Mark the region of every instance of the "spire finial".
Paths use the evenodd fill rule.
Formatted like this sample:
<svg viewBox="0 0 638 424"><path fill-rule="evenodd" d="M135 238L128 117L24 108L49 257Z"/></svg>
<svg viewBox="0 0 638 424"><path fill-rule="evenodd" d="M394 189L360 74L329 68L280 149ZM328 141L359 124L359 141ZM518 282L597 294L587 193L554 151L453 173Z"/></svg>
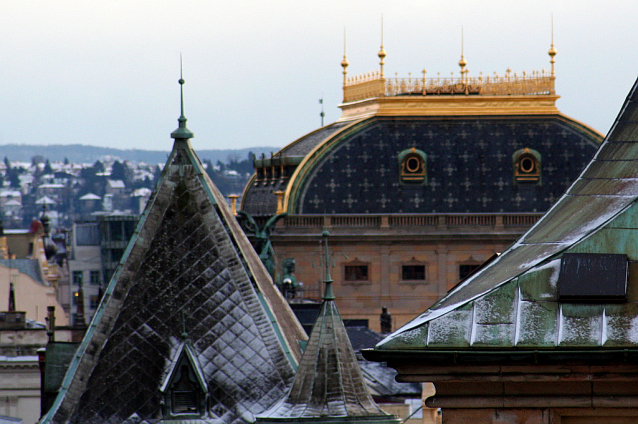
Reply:
<svg viewBox="0 0 638 424"><path fill-rule="evenodd" d="M185 81L183 79L183 64L182 55L180 51L180 78L178 81L180 85L180 92L181 112L181 117L185 117L184 112L184 106L183 89L183 85Z"/></svg>
<svg viewBox="0 0 638 424"><path fill-rule="evenodd" d="M383 27L383 16L382 14L381 21L381 43L380 50L378 54L378 56L380 59L380 77L384 79L384 59L386 56L386 52L384 48L383 37L384 28Z"/></svg>
<svg viewBox="0 0 638 424"><path fill-rule="evenodd" d="M184 309L183 311L182 309L181 316L182 332L181 337L185 340L187 340L189 338L188 334L186 330L186 317Z"/></svg>
<svg viewBox="0 0 638 424"><path fill-rule="evenodd" d="M557 51L554 46L554 35L553 18L553 14L552 12L551 19L551 46L548 52L549 57L550 55L551 73L551 77L554 78L555 76L555 57L557 53Z"/></svg>
<svg viewBox="0 0 638 424"><path fill-rule="evenodd" d="M341 63L341 65L343 68L343 85L345 89L346 84L347 68L349 64L349 63L346 56L346 29L344 26L344 54L343 59Z"/></svg>
<svg viewBox="0 0 638 424"><path fill-rule="evenodd" d="M464 32L463 27L462 25L461 32L461 58L458 64L461 68L461 80L462 80L466 79L464 77L467 72L468 71L464 69L467 64L467 62L464 57Z"/></svg>
<svg viewBox="0 0 638 424"><path fill-rule="evenodd" d="M178 81L180 85L180 92L181 114L178 120L179 125L177 129L172 133L171 132L171 137L176 140L186 140L191 138L194 136L192 132L186 128L186 122L187 120L184 114L184 105L183 88L184 82L183 75L182 56L180 52L180 78Z"/></svg>
<svg viewBox="0 0 638 424"><path fill-rule="evenodd" d="M330 255L328 243L329 232L325 227L322 234L324 241L324 254L325 276L325 281L324 279L325 287L323 300L334 300L335 298L332 286L333 281L330 275Z"/></svg>
<svg viewBox="0 0 638 424"><path fill-rule="evenodd" d="M323 104L323 91L322 94L322 98L318 100L321 105L321 111L320 115L321 119L321 127L325 126L324 125L324 118L325 116Z"/></svg>

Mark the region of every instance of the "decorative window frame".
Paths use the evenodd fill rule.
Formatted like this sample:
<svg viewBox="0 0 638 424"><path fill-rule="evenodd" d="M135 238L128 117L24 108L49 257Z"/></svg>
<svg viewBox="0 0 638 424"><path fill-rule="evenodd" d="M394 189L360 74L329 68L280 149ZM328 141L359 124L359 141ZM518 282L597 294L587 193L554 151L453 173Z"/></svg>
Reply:
<svg viewBox="0 0 638 424"><path fill-rule="evenodd" d="M370 277L371 271L370 262L359 261L357 257L353 261L342 263L342 280L343 284L352 285L368 285L372 284ZM353 266L364 266L367 268L366 273L366 279L356 280L349 280L347 277L346 268Z"/></svg>
<svg viewBox="0 0 638 424"><path fill-rule="evenodd" d="M526 147L518 150L512 155L513 173L513 179L515 184L524 185L534 185L538 186L542 185L542 165L540 152Z"/></svg>
<svg viewBox="0 0 638 424"><path fill-rule="evenodd" d="M412 147L412 148L404 150L398 154L399 172L399 178L401 183L407 185L427 185L427 155L422 151Z"/></svg>
<svg viewBox="0 0 638 424"><path fill-rule="evenodd" d="M412 286L429 284L428 271L428 265L426 261L419 261L414 257L409 261L400 263L399 278L400 276L399 284L414 285ZM420 280L407 280L403 279L403 266L424 266L424 279Z"/></svg>

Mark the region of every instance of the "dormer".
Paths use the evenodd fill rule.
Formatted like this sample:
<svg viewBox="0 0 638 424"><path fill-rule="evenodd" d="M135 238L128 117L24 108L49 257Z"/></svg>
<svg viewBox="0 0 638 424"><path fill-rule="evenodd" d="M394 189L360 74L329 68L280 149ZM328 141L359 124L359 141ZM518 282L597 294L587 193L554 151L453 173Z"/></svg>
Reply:
<svg viewBox="0 0 638 424"><path fill-rule="evenodd" d="M201 418L206 416L208 397L208 389L201 366L193 349L187 339L181 343L160 390L163 396L163 419L182 419Z"/></svg>

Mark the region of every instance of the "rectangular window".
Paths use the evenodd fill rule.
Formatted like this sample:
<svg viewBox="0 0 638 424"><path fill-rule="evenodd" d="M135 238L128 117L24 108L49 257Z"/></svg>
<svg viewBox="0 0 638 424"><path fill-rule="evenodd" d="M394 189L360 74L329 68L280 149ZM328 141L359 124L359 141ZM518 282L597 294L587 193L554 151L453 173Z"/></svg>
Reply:
<svg viewBox="0 0 638 424"><path fill-rule="evenodd" d="M100 271L95 270L91 270L93 271L90 271L90 284L95 285L99 285L101 284Z"/></svg>
<svg viewBox="0 0 638 424"><path fill-rule="evenodd" d="M90 309L94 310L97 309L99 303L99 299L97 295L91 295L89 299L90 299Z"/></svg>
<svg viewBox="0 0 638 424"><path fill-rule="evenodd" d="M345 281L369 281L368 270L368 265L345 265Z"/></svg>
<svg viewBox="0 0 638 424"><path fill-rule="evenodd" d="M97 223L90 223L88 224L76 224L76 242L78 246L100 245L100 238Z"/></svg>
<svg viewBox="0 0 638 424"><path fill-rule="evenodd" d="M125 239L121 221L112 221L108 223L109 225L110 235L111 241L124 241Z"/></svg>
<svg viewBox="0 0 638 424"><path fill-rule="evenodd" d="M423 281L426 279L425 270L425 265L402 265L402 280L416 281L419 280Z"/></svg>
<svg viewBox="0 0 638 424"><path fill-rule="evenodd" d="M73 284L76 285L81 285L83 282L83 271L73 271L72 276Z"/></svg>
<svg viewBox="0 0 638 424"><path fill-rule="evenodd" d="M117 249L113 248L115 249L110 249L111 257L111 261L114 262L119 262L123 255L124 251L124 249Z"/></svg>
<svg viewBox="0 0 638 424"><path fill-rule="evenodd" d="M459 265L459 276L460 280L463 280L473 273L476 270L481 266L478 264L461 264L463 265Z"/></svg>

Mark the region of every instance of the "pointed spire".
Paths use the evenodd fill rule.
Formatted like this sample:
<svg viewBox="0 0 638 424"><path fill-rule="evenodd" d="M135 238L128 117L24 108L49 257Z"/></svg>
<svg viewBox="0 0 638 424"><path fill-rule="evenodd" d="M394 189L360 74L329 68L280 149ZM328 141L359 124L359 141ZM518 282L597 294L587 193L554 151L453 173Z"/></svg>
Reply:
<svg viewBox="0 0 638 424"><path fill-rule="evenodd" d="M467 62L464 57L464 36L463 27L462 25L461 32L461 58L458 63L461 69L460 73L461 75L461 80L462 80L466 79L464 77L467 72L468 71L464 69L467 64Z"/></svg>
<svg viewBox="0 0 638 424"><path fill-rule="evenodd" d="M324 281L325 285L323 300L334 300L335 298L332 286L333 281L330 275L330 255L328 243L329 232L325 228L323 232L324 246L324 257L325 273L325 277Z"/></svg>
<svg viewBox="0 0 638 424"><path fill-rule="evenodd" d="M346 56L346 29L344 26L344 54L342 62L341 60L341 65L343 68L343 83L344 89L346 85L347 73L347 68L349 65L349 63Z"/></svg>
<svg viewBox="0 0 638 424"><path fill-rule="evenodd" d="M551 22L551 46L548 52L549 57L550 55L551 71L551 77L555 77L555 57L557 53L557 51L554 46L554 36L553 19L553 15L552 13Z"/></svg>
<svg viewBox="0 0 638 424"><path fill-rule="evenodd" d="M337 308L330 275L330 255L328 243L329 232L324 228L323 235L324 241L325 291L323 301L291 388L286 396L269 410L257 416L256 424L314 423L319 422L334 424L400 424L399 420L379 408L369 393L362 373L347 332Z"/></svg>
<svg viewBox="0 0 638 424"><path fill-rule="evenodd" d="M184 82L182 75L182 58L180 53L180 78L178 81L180 85L181 105L181 115L178 119L179 125L177 129L172 133L171 132L171 137L177 141L180 140L187 140L194 137L193 133L187 129L186 124L187 119L184 114L184 105L183 86Z"/></svg>
<svg viewBox="0 0 638 424"><path fill-rule="evenodd" d="M378 54L378 56L380 59L380 77L384 79L384 68L383 70L384 64L384 59L386 56L386 52L384 48L383 37L383 15L381 18L381 43L380 50Z"/></svg>

